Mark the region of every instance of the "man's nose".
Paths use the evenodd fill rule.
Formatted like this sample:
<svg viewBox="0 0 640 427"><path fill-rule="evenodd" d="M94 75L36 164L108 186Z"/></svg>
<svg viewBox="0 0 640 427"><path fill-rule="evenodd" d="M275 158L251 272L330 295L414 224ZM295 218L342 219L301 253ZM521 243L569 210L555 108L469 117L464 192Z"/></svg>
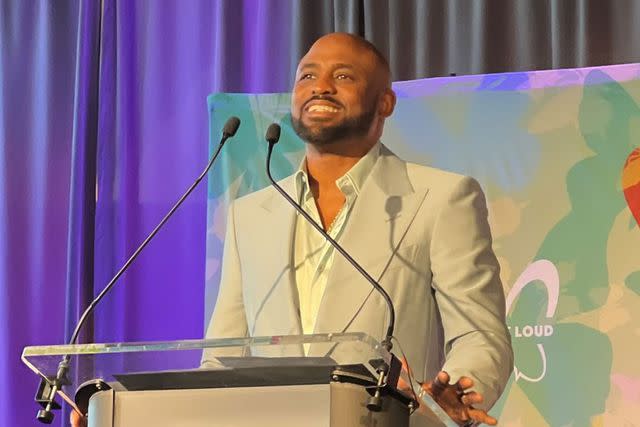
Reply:
<svg viewBox="0 0 640 427"><path fill-rule="evenodd" d="M314 95L327 94L335 94L335 86L332 79L327 77L319 77L315 79L315 83L312 89Z"/></svg>

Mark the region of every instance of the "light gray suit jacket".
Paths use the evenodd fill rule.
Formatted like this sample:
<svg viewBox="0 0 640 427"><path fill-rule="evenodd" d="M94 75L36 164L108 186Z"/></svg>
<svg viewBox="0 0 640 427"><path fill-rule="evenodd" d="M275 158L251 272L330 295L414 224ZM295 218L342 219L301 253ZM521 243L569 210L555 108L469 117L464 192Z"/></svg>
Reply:
<svg viewBox="0 0 640 427"><path fill-rule="evenodd" d="M485 396L484 408L491 406L500 395L512 371L513 357L509 334L505 324L505 301L499 277L499 265L492 250L485 198L477 182L471 178L403 161L383 146L380 156L361 190L339 243L390 293L396 309L395 333L418 380L430 380L443 368L455 380L465 374L476 381L475 389ZM207 338L301 334L293 260L293 237L296 212L273 188L269 187L236 200L229 209L220 288L216 305L207 333ZM315 333L342 332L364 332L379 340L384 336L388 320L385 302L347 261L336 254L316 320ZM280 182L284 189L295 198L293 176Z"/></svg>

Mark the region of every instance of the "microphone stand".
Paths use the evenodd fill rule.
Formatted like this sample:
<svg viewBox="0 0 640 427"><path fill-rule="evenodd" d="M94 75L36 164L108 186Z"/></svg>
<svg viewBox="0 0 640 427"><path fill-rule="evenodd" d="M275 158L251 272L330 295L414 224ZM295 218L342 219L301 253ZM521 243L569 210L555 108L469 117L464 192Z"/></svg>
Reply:
<svg viewBox="0 0 640 427"><path fill-rule="evenodd" d="M217 158L226 141L235 134L240 124L240 120L236 117L230 117L225 124L221 140L216 150L210 159L206 167L193 183L179 199L129 258L98 295L94 299L84 311L77 323L68 345L77 344L78 335L82 327L97 305L112 288L123 274L174 213L204 178ZM51 424L54 418L53 409L59 409L60 405L55 400L55 394L65 385L71 384L66 375L69 370L70 354L64 354L60 363L55 377L49 385L47 380L42 379L35 400L44 407L37 412L37 420L45 424Z"/></svg>
<svg viewBox="0 0 640 427"><path fill-rule="evenodd" d="M305 219L309 223L373 286L382 296L387 305L389 313L389 322L386 334L381 344L391 355L390 364L382 363L376 368L378 375L375 394L368 399L367 408L372 411L377 412L382 411L382 398L381 393L386 386L396 387L401 368L401 364L397 357L391 352L393 334L395 323L395 312L392 300L384 288L361 267L342 246L335 241L303 208L291 198L289 194L279 186L272 176L270 166L274 145L279 141L281 129L277 123L272 123L267 130L265 138L269 144L266 161L266 173L271 184ZM419 402L411 402L417 406Z"/></svg>

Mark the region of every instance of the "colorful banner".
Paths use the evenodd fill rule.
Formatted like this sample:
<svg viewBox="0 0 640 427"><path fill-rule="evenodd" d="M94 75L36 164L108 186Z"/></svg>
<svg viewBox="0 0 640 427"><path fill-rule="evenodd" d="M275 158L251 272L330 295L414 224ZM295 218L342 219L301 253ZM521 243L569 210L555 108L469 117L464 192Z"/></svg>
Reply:
<svg viewBox="0 0 640 427"><path fill-rule="evenodd" d="M397 83L393 86L399 98L395 113L387 123L382 141L401 158L473 176L480 181L487 195L495 249L500 262L515 356L515 369L504 395L492 412L500 418L500 426L635 426L640 412L640 107L640 63L605 67L428 79ZM217 141L222 125L230 115L238 115L243 123L237 136L230 142L209 180L206 314L210 316L217 292L227 201L266 186L264 132L271 121L283 124L283 134L272 165L280 178L294 172L303 154L303 144L290 129L289 94L243 95L218 94L209 97L212 147Z"/></svg>

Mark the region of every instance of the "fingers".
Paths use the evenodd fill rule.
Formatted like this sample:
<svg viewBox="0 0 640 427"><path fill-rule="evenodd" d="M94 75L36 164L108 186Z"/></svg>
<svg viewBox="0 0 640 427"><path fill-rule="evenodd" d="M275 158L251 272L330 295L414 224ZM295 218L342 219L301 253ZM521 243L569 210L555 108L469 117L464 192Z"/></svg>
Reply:
<svg viewBox="0 0 640 427"><path fill-rule="evenodd" d="M474 382L471 378L462 376L455 384L449 384L450 378L447 372L441 371L436 376L433 381L423 385L423 389L429 393L435 400L456 422L463 423L467 421L472 425L479 423L490 425L497 425L497 420L489 415L484 410L473 407L483 402L483 397L479 392L468 390L474 386Z"/></svg>
<svg viewBox="0 0 640 427"><path fill-rule="evenodd" d="M477 404L483 403L483 399L482 395L474 391L471 392L469 392L462 395L461 398L462 403L466 406L471 406Z"/></svg>
<svg viewBox="0 0 640 427"><path fill-rule="evenodd" d="M437 374L435 378L431 383L431 387L427 391L437 394L445 389L449 386L450 376L446 371L442 371ZM474 382L471 378L463 376L458 381L455 385L457 391L460 395L464 393L469 388L473 387Z"/></svg>
<svg viewBox="0 0 640 427"><path fill-rule="evenodd" d="M408 392L411 391L411 386L401 375L398 380L397 388L402 391ZM411 372L406 359L404 356L401 361L402 365L402 371L411 374Z"/></svg>
<svg viewBox="0 0 640 427"><path fill-rule="evenodd" d="M436 376L433 382L436 386L440 386L445 387L443 386L449 385L450 379L449 374L445 371L440 371ZM470 378L462 375L456 384L456 386L463 390L473 387L474 381Z"/></svg>
<svg viewBox="0 0 640 427"><path fill-rule="evenodd" d="M427 384L427 390L430 394L434 395L438 395L444 391L449 385L449 376L447 372L441 370L436 376L433 381Z"/></svg>
<svg viewBox="0 0 640 427"><path fill-rule="evenodd" d="M400 377L398 380L397 387L399 390L404 391L411 391L411 386L403 379L405 378Z"/></svg>
<svg viewBox="0 0 640 427"><path fill-rule="evenodd" d="M464 390L471 388L474 384L474 381L470 378L465 376L461 376L457 383L458 387Z"/></svg>
<svg viewBox="0 0 640 427"><path fill-rule="evenodd" d="M488 425L497 425L497 419L487 414L485 411L473 408L468 411L469 416L474 422L487 424Z"/></svg>
<svg viewBox="0 0 640 427"><path fill-rule="evenodd" d="M83 416L74 410L72 410L70 414L70 423L72 427L84 427L87 425L86 420Z"/></svg>
<svg viewBox="0 0 640 427"><path fill-rule="evenodd" d="M450 380L450 378L449 374L445 371L440 371L436 376L434 382L437 382L443 385L448 385Z"/></svg>

